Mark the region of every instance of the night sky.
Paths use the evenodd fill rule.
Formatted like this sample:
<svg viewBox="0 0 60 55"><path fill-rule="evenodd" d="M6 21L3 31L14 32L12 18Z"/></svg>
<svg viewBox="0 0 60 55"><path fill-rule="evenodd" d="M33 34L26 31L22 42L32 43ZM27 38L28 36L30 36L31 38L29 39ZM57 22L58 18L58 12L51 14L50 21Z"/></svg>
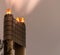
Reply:
<svg viewBox="0 0 60 55"><path fill-rule="evenodd" d="M27 55L60 55L60 0L41 0L36 6L34 10L28 14L25 14L27 15L20 13L22 12L17 12L17 14L15 10L14 12L14 8L12 8L14 16L24 16L25 17L26 29L26 43L27 47L26 45L27 53ZM0 3L0 38L3 39L2 36L3 38L3 21L5 13L6 7L5 1L3 0L1 0Z"/></svg>

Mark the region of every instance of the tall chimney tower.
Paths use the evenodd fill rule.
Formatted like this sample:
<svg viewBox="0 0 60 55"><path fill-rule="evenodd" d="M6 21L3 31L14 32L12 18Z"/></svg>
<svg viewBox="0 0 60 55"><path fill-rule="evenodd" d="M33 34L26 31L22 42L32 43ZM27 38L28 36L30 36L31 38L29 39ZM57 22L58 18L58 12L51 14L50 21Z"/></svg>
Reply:
<svg viewBox="0 0 60 55"><path fill-rule="evenodd" d="M26 29L24 21L24 18L16 18L15 20L12 14L10 9L8 9L6 15L4 17L4 55L25 55L24 51L25 53L26 43Z"/></svg>

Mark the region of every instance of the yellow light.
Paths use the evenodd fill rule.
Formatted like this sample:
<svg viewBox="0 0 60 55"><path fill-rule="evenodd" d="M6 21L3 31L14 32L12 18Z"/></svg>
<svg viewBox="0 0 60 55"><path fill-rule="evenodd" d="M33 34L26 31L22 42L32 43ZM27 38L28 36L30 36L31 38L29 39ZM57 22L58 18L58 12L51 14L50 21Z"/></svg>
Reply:
<svg viewBox="0 0 60 55"><path fill-rule="evenodd" d="M20 22L24 23L24 18L22 17Z"/></svg>
<svg viewBox="0 0 60 55"><path fill-rule="evenodd" d="M20 22L20 18L18 16L16 19L17 22Z"/></svg>
<svg viewBox="0 0 60 55"><path fill-rule="evenodd" d="M21 18L17 17L16 20L18 22L24 23L24 18L23 17Z"/></svg>
<svg viewBox="0 0 60 55"><path fill-rule="evenodd" d="M7 9L6 12L6 14L12 14L11 9Z"/></svg>

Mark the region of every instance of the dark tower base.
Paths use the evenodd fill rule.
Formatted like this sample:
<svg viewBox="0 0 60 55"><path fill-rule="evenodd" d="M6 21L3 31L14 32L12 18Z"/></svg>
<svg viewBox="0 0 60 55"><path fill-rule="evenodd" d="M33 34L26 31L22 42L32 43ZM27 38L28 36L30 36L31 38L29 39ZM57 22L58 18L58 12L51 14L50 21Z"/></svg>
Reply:
<svg viewBox="0 0 60 55"><path fill-rule="evenodd" d="M4 55L13 55L13 51L12 53L13 49L13 40L5 40L4 43Z"/></svg>
<svg viewBox="0 0 60 55"><path fill-rule="evenodd" d="M16 42L14 46L15 46L14 50L15 48L15 55L24 55L24 53L25 49L24 51L25 48L20 45L19 46Z"/></svg>

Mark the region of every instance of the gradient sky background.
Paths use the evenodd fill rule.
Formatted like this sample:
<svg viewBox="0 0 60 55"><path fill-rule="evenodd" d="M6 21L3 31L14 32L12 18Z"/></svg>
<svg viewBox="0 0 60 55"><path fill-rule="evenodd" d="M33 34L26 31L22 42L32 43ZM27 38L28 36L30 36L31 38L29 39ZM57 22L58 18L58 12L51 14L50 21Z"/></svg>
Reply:
<svg viewBox="0 0 60 55"><path fill-rule="evenodd" d="M26 29L26 38L27 44L26 42L27 46L27 55L60 55L60 0L41 0L37 5L33 11L29 14L24 16L25 17ZM2 34L3 32L2 28L3 30L3 23L2 25L3 21L3 17L5 13L6 8L5 3L5 2L6 1L2 0L0 2L0 38L4 35ZM21 14L20 11L17 15L17 13L13 13L16 15L14 16L19 16Z"/></svg>

